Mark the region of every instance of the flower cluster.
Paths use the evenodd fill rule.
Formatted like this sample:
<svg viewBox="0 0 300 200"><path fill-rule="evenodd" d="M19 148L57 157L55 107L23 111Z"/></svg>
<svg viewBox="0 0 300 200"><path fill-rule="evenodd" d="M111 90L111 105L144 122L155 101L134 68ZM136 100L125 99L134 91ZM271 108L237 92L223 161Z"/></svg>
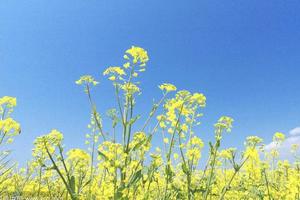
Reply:
<svg viewBox="0 0 300 200"><path fill-rule="evenodd" d="M0 197L6 199L19 198L89 200L131 199L144 200L191 199L208 200L272 199L300 200L300 167L299 144L293 144L291 148L295 162L284 160L279 160L280 148L285 139L285 135L279 131L274 134L271 151L264 147L263 140L256 136L246 137L244 150L240 151L236 148L224 148L222 143L225 132L230 132L234 121L231 117L221 116L214 125L214 131L211 135L212 140L206 145L201 138L205 134L198 128L203 115L203 110L206 106L206 98L204 94L197 92L193 93L186 90L178 90L175 85L168 83L160 84L159 89L163 92L160 100L154 102L149 113L138 115L141 110L136 109L136 96L141 93L140 82L136 80L139 74L144 71L149 58L147 52L141 47L132 46L124 55L125 63L121 66L108 67L103 73L112 82L115 95L116 107L107 112L108 120L98 112L91 90L91 86L95 86L99 83L90 75L83 76L75 83L83 86L88 98L91 119L88 125L88 133L85 134L87 149L74 148L67 150L63 143L64 137L62 133L55 129L49 133L36 138L32 152L32 158L25 167L9 167L7 159L9 151L0 151ZM16 98L6 96L0 99L0 144L2 149L21 131L19 123L12 118L11 114L16 104ZM204 147L208 148L207 155L202 157Z"/></svg>

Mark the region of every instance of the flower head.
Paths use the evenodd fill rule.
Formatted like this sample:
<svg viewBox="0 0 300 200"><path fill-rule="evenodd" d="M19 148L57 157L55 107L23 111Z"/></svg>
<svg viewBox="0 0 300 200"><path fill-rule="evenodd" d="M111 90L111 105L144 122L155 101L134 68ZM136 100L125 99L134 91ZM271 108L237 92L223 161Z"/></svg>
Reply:
<svg viewBox="0 0 300 200"><path fill-rule="evenodd" d="M232 124L234 120L230 117L226 116L222 116L215 125L216 128L222 129L226 129L227 132L230 132L232 127Z"/></svg>
<svg viewBox="0 0 300 200"><path fill-rule="evenodd" d="M90 75L83 75L85 76L81 76L80 79L75 82L75 83L79 85L88 84L86 85L91 84L95 86L98 84L100 83L96 81L95 81L93 77Z"/></svg>
<svg viewBox="0 0 300 200"><path fill-rule="evenodd" d="M259 144L262 143L263 140L259 137L255 136L249 136L248 138L247 136L246 143L245 142L246 146L249 146L254 147Z"/></svg>
<svg viewBox="0 0 300 200"><path fill-rule="evenodd" d="M133 95L135 93L140 92L140 88L136 85L132 83L126 83L122 85L121 84L121 89L124 90L125 94L128 95Z"/></svg>
<svg viewBox="0 0 300 200"><path fill-rule="evenodd" d="M0 120L0 131L4 133L5 136L14 136L20 133L21 131L21 129L20 124L13 119L11 118L6 118L8 119Z"/></svg>
<svg viewBox="0 0 300 200"><path fill-rule="evenodd" d="M0 98L0 114L3 115L6 111L9 115L13 110L13 108L17 105L17 101L16 98L8 96L3 96L5 97Z"/></svg>
<svg viewBox="0 0 300 200"><path fill-rule="evenodd" d="M148 51L146 51L142 48L140 47L132 46L130 49L126 50L124 57L124 58L128 60L129 58L129 56L131 56L133 60L132 59L133 64L138 64L142 67L145 66L149 59L147 52Z"/></svg>
<svg viewBox="0 0 300 200"><path fill-rule="evenodd" d="M163 91L167 92L176 91L177 90L176 86L173 85L168 83L164 83L160 85L159 88Z"/></svg>
<svg viewBox="0 0 300 200"><path fill-rule="evenodd" d="M4 105L8 107L15 107L17 103L16 98L8 96L3 96L5 97L0 98L0 106L4 106Z"/></svg>
<svg viewBox="0 0 300 200"><path fill-rule="evenodd" d="M284 134L280 132L276 132L273 137L273 141L276 143L282 143L285 139L285 135Z"/></svg>

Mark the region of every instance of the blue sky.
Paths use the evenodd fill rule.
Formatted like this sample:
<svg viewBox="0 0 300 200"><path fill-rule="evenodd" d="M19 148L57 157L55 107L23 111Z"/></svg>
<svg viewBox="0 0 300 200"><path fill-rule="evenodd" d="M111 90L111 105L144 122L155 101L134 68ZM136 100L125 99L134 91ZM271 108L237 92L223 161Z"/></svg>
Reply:
<svg viewBox="0 0 300 200"><path fill-rule="evenodd" d="M17 97L18 103L14 116L22 125L22 133L11 148L14 150L13 158L22 162L30 158L32 143L35 137L47 133L54 127L65 133L65 143L68 148L77 147L84 147L84 135L88 131L89 113L88 102L81 88L75 85L74 81L84 74L91 74L100 81L100 85L93 92L101 113L115 105L112 100L112 89L109 82L102 77L103 70L109 65L121 65L123 52L132 45L141 46L148 51L150 58L146 72L141 76L143 95L138 99L137 112L141 114L150 107L153 98L158 99L161 95L156 85L166 82L174 83L178 88L203 93L207 96L207 106L204 110L203 124L198 130L198 135L206 141L213 138L213 125L220 115L231 115L235 120L233 132L224 138L224 146L243 146L243 142L247 135L257 135L265 139L268 144L274 132L279 131L287 133L292 129L300 126L300 65L300 1L285 1L274 0L270 1L247 0L241 1L236 0L228 1L200 0L181 1L171 0L160 1L156 0L130 0L124 1L110 0L34 1L0 0L0 71L1 75L0 96L8 95Z"/></svg>

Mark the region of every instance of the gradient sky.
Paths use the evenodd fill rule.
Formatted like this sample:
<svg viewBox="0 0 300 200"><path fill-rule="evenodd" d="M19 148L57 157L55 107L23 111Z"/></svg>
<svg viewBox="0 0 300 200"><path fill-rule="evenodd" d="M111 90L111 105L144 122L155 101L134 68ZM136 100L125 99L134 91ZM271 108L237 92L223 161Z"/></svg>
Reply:
<svg viewBox="0 0 300 200"><path fill-rule="evenodd" d="M99 86L93 91L100 113L115 105L112 99L113 92L109 81L102 77L103 70L109 65L119 65L123 63L123 52L132 45L140 46L146 49L150 57L146 72L141 76L143 95L138 98L137 113L142 113L150 109L153 98L158 99L161 94L156 85L166 82L174 83L178 88L203 93L207 96L207 106L204 110L203 123L196 133L206 141L213 138L213 124L222 115L229 115L235 119L233 132L224 138L223 147L237 146L241 148L247 135L259 135L269 144L274 132L281 131L287 134L292 129L300 126L300 1L296 0L242 0L221 1L209 0L190 0L186 1L166 0L91 0L53 1L33 0L0 0L0 71L1 75L0 96L8 95L17 97L19 103L13 117L22 124L22 133L11 147L14 151L13 158L23 163L31 157L32 144L35 137L47 133L53 128L60 130L65 134L65 143L68 148L84 147L84 138L89 120L89 109L87 100L81 88L73 83L83 74L90 74L100 81ZM158 143L159 139L155 139L154 146Z"/></svg>

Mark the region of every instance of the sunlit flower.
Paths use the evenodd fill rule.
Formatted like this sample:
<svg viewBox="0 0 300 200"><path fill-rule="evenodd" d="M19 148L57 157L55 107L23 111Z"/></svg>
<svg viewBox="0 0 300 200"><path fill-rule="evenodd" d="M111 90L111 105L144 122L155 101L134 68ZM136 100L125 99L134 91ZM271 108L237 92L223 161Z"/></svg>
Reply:
<svg viewBox="0 0 300 200"><path fill-rule="evenodd" d="M159 86L159 88L163 91L169 92L174 91L175 91L177 90L176 86L173 85L168 83L165 83Z"/></svg>
<svg viewBox="0 0 300 200"><path fill-rule="evenodd" d="M89 75L84 75L86 76L81 76L80 79L76 81L76 84L80 85L87 84L91 84L95 86L96 85L100 83L96 81L95 81L93 77Z"/></svg>

